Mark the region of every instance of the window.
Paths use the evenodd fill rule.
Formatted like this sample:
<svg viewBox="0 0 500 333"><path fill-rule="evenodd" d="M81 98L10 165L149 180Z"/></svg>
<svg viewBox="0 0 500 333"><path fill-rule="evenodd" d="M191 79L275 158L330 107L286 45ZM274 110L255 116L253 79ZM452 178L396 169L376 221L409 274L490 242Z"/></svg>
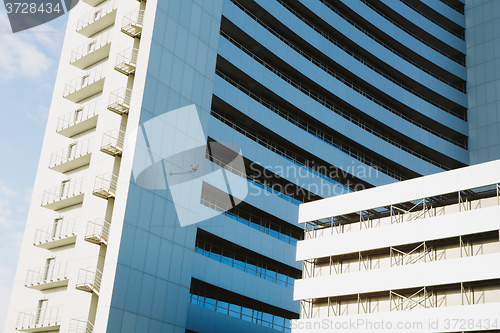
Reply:
<svg viewBox="0 0 500 333"><path fill-rule="evenodd" d="M56 258L48 258L46 261L45 273L44 276L44 281L46 281L50 279L52 279L54 273L55 259Z"/></svg>
<svg viewBox="0 0 500 333"><path fill-rule="evenodd" d="M36 325L40 324L43 320L45 316L45 314L47 307L47 300L45 299L41 300L39 300L37 309L35 321L35 325Z"/></svg>
<svg viewBox="0 0 500 333"><path fill-rule="evenodd" d="M94 20L98 19L98 17L99 19L102 13L102 8L97 9L94 13Z"/></svg>
<svg viewBox="0 0 500 333"><path fill-rule="evenodd" d="M69 180L64 180L63 182L62 180L60 191L60 198L62 198L68 195L69 189Z"/></svg>
<svg viewBox="0 0 500 333"><path fill-rule="evenodd" d="M94 40L90 42L89 42L87 50L87 53L90 53L94 51L96 47L96 41Z"/></svg>
<svg viewBox="0 0 500 333"><path fill-rule="evenodd" d="M83 109L79 109L74 112L74 118L73 120L75 123L82 120Z"/></svg>
<svg viewBox="0 0 500 333"><path fill-rule="evenodd" d="M89 74L84 74L86 75L82 76L81 81L81 87L83 87L87 85L88 85L89 81Z"/></svg>
<svg viewBox="0 0 500 333"><path fill-rule="evenodd" d="M53 223L52 238L55 238L61 234L61 227L63 219L64 218L56 218Z"/></svg>
<svg viewBox="0 0 500 333"><path fill-rule="evenodd" d="M68 146L67 159L69 159L74 158L74 154L76 143L72 143Z"/></svg>

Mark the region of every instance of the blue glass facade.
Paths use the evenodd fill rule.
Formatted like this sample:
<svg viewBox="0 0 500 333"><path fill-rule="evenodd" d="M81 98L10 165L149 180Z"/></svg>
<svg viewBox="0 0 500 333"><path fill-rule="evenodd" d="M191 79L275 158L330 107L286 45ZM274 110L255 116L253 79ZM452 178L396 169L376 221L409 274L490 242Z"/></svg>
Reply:
<svg viewBox="0 0 500 333"><path fill-rule="evenodd" d="M288 322L299 316L299 303L292 300L291 282L302 267L295 260L295 243L303 234L297 223L299 203L469 165L465 53L463 4L459 1L407 0L163 0L147 2L146 9L155 12L139 127L155 117L186 106L195 104L208 141L237 143L245 162L246 175L230 169L235 176L247 178L249 193L241 204L228 210L216 199L225 189L202 187L201 205L222 214L197 224L181 228L170 190L149 190L136 185L133 176L129 188L107 327L109 332L289 332ZM207 159L224 167L223 155L208 154ZM210 244L199 245L200 236L210 234ZM137 143L135 150L148 150L148 144Z"/></svg>

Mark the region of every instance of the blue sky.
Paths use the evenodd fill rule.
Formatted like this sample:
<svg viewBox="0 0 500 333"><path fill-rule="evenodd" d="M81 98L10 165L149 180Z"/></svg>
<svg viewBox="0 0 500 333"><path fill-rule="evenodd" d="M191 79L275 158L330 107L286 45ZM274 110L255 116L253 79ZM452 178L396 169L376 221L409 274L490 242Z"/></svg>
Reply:
<svg viewBox="0 0 500 333"><path fill-rule="evenodd" d="M24 32L12 34L6 13L1 9L0 14L0 33L2 40L0 48L0 198L0 332L2 331L13 281L23 234L44 133L66 25L67 14L48 23Z"/></svg>

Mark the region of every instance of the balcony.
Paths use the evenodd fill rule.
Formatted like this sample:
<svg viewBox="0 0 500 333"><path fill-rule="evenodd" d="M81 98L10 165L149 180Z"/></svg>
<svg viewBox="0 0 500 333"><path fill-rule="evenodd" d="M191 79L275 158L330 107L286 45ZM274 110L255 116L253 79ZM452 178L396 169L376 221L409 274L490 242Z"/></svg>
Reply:
<svg viewBox="0 0 500 333"><path fill-rule="evenodd" d="M95 182L93 191L93 195L104 199L115 198L116 187L118 178L119 177L111 173L108 173L103 175L97 176Z"/></svg>
<svg viewBox="0 0 500 333"><path fill-rule="evenodd" d="M83 188L84 178L73 180L65 180L59 185L44 191L43 193L41 205L43 207L57 211L58 210L82 203L84 197Z"/></svg>
<svg viewBox="0 0 500 333"><path fill-rule="evenodd" d="M42 267L39 267L34 269L28 270L25 282L25 287L38 290L44 290L66 286L68 285L68 265L67 261L62 263L48 264Z"/></svg>
<svg viewBox="0 0 500 333"><path fill-rule="evenodd" d="M49 165L49 169L63 173L82 167L90 164L91 156L91 152L92 140L88 139L83 141L72 143L68 146L51 154Z"/></svg>
<svg viewBox="0 0 500 333"><path fill-rule="evenodd" d="M125 132L121 130L113 130L103 134L103 137L101 145L100 151L108 154L112 156L121 156L123 148L123 144L124 140Z"/></svg>
<svg viewBox="0 0 500 333"><path fill-rule="evenodd" d="M116 16L117 7L113 0L108 0L91 11L78 19L76 31L86 37L92 36L106 28L114 24Z"/></svg>
<svg viewBox="0 0 500 333"><path fill-rule="evenodd" d="M98 110L97 106L98 100L87 104L64 115L59 117L57 125L56 132L67 137L71 137L96 127L98 118Z"/></svg>
<svg viewBox="0 0 500 333"><path fill-rule="evenodd" d="M103 0L81 0L84 2L93 7L95 7L103 3Z"/></svg>
<svg viewBox="0 0 500 333"><path fill-rule="evenodd" d="M60 218L62 219L57 219L51 224L47 225L42 228L36 229L33 241L33 245L39 247L46 249L50 249L68 245L76 243L75 225L77 220L76 218L68 220Z"/></svg>
<svg viewBox="0 0 500 333"><path fill-rule="evenodd" d="M108 103L108 107L107 109L120 115L124 114L129 112L131 95L132 90L127 88L122 88L111 93L110 98Z"/></svg>
<svg viewBox="0 0 500 333"><path fill-rule="evenodd" d="M104 84L105 76L105 63L87 72L83 75L76 78L66 84L64 90L63 97L71 101L76 103L81 101L100 92L102 92Z"/></svg>
<svg viewBox="0 0 500 333"><path fill-rule="evenodd" d="M99 295L101 282L102 278L102 273L97 268L93 267L87 268L81 268L78 277L76 285L76 289L87 292L92 293Z"/></svg>
<svg viewBox="0 0 500 333"><path fill-rule="evenodd" d="M109 231L110 227L110 223L103 219L93 220L88 222L84 240L91 243L99 245L103 244L107 245L108 241Z"/></svg>
<svg viewBox="0 0 500 333"><path fill-rule="evenodd" d="M43 307L37 309L26 312L22 312L18 314L16 325L16 330L26 332L46 332L59 331L60 326L59 307Z"/></svg>
<svg viewBox="0 0 500 333"><path fill-rule="evenodd" d="M138 52L138 48L131 48L118 53L114 69L123 74L127 75L127 76L135 73L137 61Z"/></svg>
<svg viewBox="0 0 500 333"><path fill-rule="evenodd" d="M136 38L140 38L142 32L142 28L144 15L144 10L136 10L124 16L121 31L131 37Z"/></svg>
<svg viewBox="0 0 500 333"><path fill-rule="evenodd" d="M70 60L70 64L80 69L84 69L108 57L110 49L111 44L110 35L109 31L89 41L72 50Z"/></svg>
<svg viewBox="0 0 500 333"><path fill-rule="evenodd" d="M94 326L91 322L86 319L71 319L68 332L71 333L92 333L93 331L93 326Z"/></svg>

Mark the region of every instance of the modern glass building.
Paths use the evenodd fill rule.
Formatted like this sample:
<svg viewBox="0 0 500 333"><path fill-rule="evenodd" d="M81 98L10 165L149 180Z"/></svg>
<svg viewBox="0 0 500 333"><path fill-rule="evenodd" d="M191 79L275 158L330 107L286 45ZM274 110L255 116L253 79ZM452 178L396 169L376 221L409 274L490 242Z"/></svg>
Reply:
<svg viewBox="0 0 500 333"><path fill-rule="evenodd" d="M466 43L466 16L484 9L455 0L144 0L82 0L70 14L5 331L123 332L290 332L289 320L299 317L299 302L293 302L293 281L301 275L301 264L295 261L296 243L304 236L297 217L300 203L469 165L467 106L473 96L467 95L466 54L475 47ZM487 25L474 15L475 32ZM478 86L487 78L478 75L474 84Z"/></svg>

